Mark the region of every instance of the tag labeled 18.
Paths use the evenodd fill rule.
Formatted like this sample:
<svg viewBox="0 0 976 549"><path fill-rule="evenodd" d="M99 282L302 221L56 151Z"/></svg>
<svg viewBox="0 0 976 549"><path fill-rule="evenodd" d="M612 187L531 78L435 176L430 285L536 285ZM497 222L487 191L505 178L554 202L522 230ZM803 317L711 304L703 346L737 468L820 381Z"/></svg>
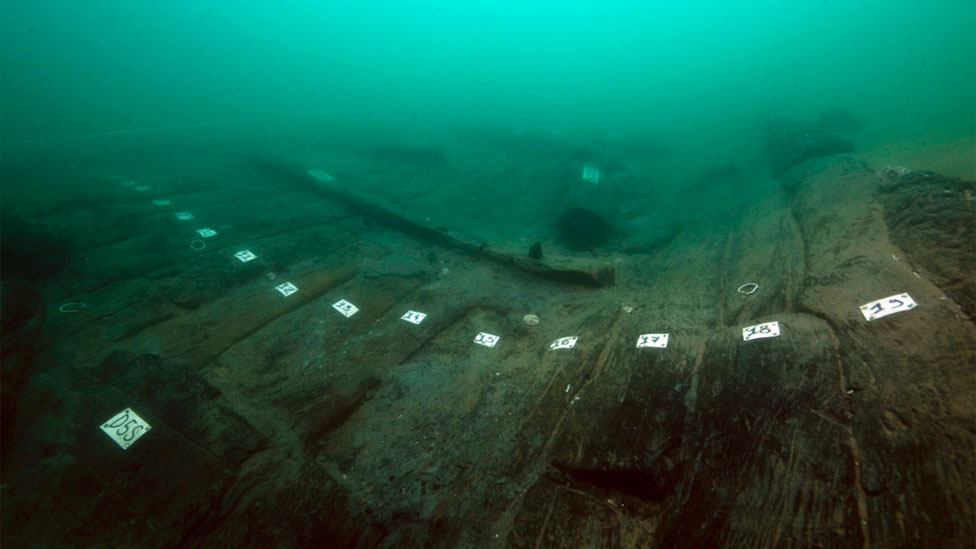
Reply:
<svg viewBox="0 0 976 549"><path fill-rule="evenodd" d="M780 329L777 321L774 321L743 328L743 339L746 341L763 338L776 337L780 336Z"/></svg>

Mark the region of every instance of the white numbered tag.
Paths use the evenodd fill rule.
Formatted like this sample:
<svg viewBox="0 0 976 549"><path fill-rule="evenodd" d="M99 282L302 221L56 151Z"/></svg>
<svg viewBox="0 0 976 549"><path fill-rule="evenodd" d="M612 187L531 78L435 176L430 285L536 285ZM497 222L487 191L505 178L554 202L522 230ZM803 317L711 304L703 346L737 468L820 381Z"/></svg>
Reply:
<svg viewBox="0 0 976 549"><path fill-rule="evenodd" d="M909 294L903 293L870 302L859 307L867 321L871 321L888 315L905 311L915 308L916 304Z"/></svg>
<svg viewBox="0 0 976 549"><path fill-rule="evenodd" d="M244 263L248 262L258 257L249 250L244 250L234 254L235 257Z"/></svg>
<svg viewBox="0 0 976 549"><path fill-rule="evenodd" d="M129 180L127 180L122 182L122 185L126 187L132 187L136 186L136 182Z"/></svg>
<svg viewBox="0 0 976 549"><path fill-rule="evenodd" d="M286 282L275 287L276 290L286 297L298 291L298 288L290 282Z"/></svg>
<svg viewBox="0 0 976 549"><path fill-rule="evenodd" d="M170 204L171 203L169 200L161 199L156 199L158 200L153 200L153 204L154 204L158 206L165 206Z"/></svg>
<svg viewBox="0 0 976 549"><path fill-rule="evenodd" d="M185 221L194 219L194 217L191 213L187 212L177 212L179 213L175 213L176 218L181 221Z"/></svg>
<svg viewBox="0 0 976 549"><path fill-rule="evenodd" d="M584 166L582 174L582 179L594 183L598 183L600 178L600 171L596 168L592 166Z"/></svg>
<svg viewBox="0 0 976 549"><path fill-rule="evenodd" d="M131 446L135 441L151 429L151 426L130 409L126 408L100 426L100 429L105 433L124 450Z"/></svg>
<svg viewBox="0 0 976 549"><path fill-rule="evenodd" d="M355 306L346 300L342 299L331 306L346 317L348 318L352 316L357 313L359 309Z"/></svg>
<svg viewBox="0 0 976 549"><path fill-rule="evenodd" d="M336 179L329 174L321 170L312 169L307 171L308 174L322 182L328 182L333 181Z"/></svg>
<svg viewBox="0 0 976 549"><path fill-rule="evenodd" d="M779 326L777 321L769 322L743 328L743 339L746 341L754 339L773 337L778 337L780 334Z"/></svg>
<svg viewBox="0 0 976 549"><path fill-rule="evenodd" d="M501 337L498 336L482 332L475 337L474 342L487 347L494 347Z"/></svg>
<svg viewBox="0 0 976 549"><path fill-rule="evenodd" d="M147 185L136 186L135 189L137 191L148 191L152 189L152 187Z"/></svg>
<svg viewBox="0 0 976 549"><path fill-rule="evenodd" d="M196 231L201 237L206 238L212 237L218 234L217 232L209 228L203 228L205 229L200 229Z"/></svg>
<svg viewBox="0 0 976 549"><path fill-rule="evenodd" d="M427 315L424 313L410 310L401 317L401 321L402 320L415 324L420 324L424 320Z"/></svg>
<svg viewBox="0 0 976 549"><path fill-rule="evenodd" d="M570 349L574 347L578 339L578 336L572 336L568 337L563 337L556 340L550 345L550 350L565 349Z"/></svg>
<svg viewBox="0 0 976 549"><path fill-rule="evenodd" d="M666 348L669 340L669 334L665 333L666 334L644 334L639 336L636 346L638 348Z"/></svg>

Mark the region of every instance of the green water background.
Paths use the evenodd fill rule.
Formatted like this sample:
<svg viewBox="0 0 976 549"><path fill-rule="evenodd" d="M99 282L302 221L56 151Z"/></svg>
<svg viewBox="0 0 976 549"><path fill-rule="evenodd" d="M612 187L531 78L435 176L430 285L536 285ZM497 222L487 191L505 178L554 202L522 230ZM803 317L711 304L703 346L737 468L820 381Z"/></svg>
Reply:
<svg viewBox="0 0 976 549"><path fill-rule="evenodd" d="M748 167L761 158L761 125L770 120L811 121L827 109L847 109L865 124L854 138L859 152L885 160L885 151L912 163L912 150L935 146L962 158L945 164L965 172L976 113L976 4L970 0L907 1L887 0L792 2L605 2L423 1L417 2L211 1L87 2L6 0L2 7L2 100L0 114L4 155L14 155L19 144L84 136L188 125L187 136L196 128L250 119L281 129L357 130L417 143L440 143L459 129L484 128L661 144L668 152L653 161L655 174L679 185L695 180L696 170L733 161Z"/></svg>

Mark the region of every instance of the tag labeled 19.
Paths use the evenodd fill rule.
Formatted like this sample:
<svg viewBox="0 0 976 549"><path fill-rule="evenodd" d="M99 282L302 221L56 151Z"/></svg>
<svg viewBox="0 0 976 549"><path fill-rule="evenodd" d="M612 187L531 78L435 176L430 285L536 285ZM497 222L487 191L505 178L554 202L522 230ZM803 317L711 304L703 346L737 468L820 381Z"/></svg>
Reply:
<svg viewBox="0 0 976 549"><path fill-rule="evenodd" d="M909 294L904 293L877 300L860 306L860 310L867 321L871 321L888 315L906 311L915 308L916 304Z"/></svg>

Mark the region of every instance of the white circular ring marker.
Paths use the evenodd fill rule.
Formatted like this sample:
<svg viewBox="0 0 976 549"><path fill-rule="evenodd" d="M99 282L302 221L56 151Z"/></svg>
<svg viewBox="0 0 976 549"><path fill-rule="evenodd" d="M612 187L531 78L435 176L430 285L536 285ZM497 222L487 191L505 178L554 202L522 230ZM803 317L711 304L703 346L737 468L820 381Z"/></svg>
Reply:
<svg viewBox="0 0 976 549"><path fill-rule="evenodd" d="M759 285L756 283L749 282L751 283L746 283L740 286L737 290L740 293L748 295L753 293L758 290ZM746 290L747 287L751 287L752 289Z"/></svg>
<svg viewBox="0 0 976 549"><path fill-rule="evenodd" d="M59 311L63 313L76 313L80 312L80 310L85 308L87 304L80 302L71 302L63 304L59 307Z"/></svg>
<svg viewBox="0 0 976 549"><path fill-rule="evenodd" d="M197 239L192 241L191 240L190 246L192 250L198 251L202 250L206 248L206 244L203 240ZM199 246L197 245L199 242Z"/></svg>

